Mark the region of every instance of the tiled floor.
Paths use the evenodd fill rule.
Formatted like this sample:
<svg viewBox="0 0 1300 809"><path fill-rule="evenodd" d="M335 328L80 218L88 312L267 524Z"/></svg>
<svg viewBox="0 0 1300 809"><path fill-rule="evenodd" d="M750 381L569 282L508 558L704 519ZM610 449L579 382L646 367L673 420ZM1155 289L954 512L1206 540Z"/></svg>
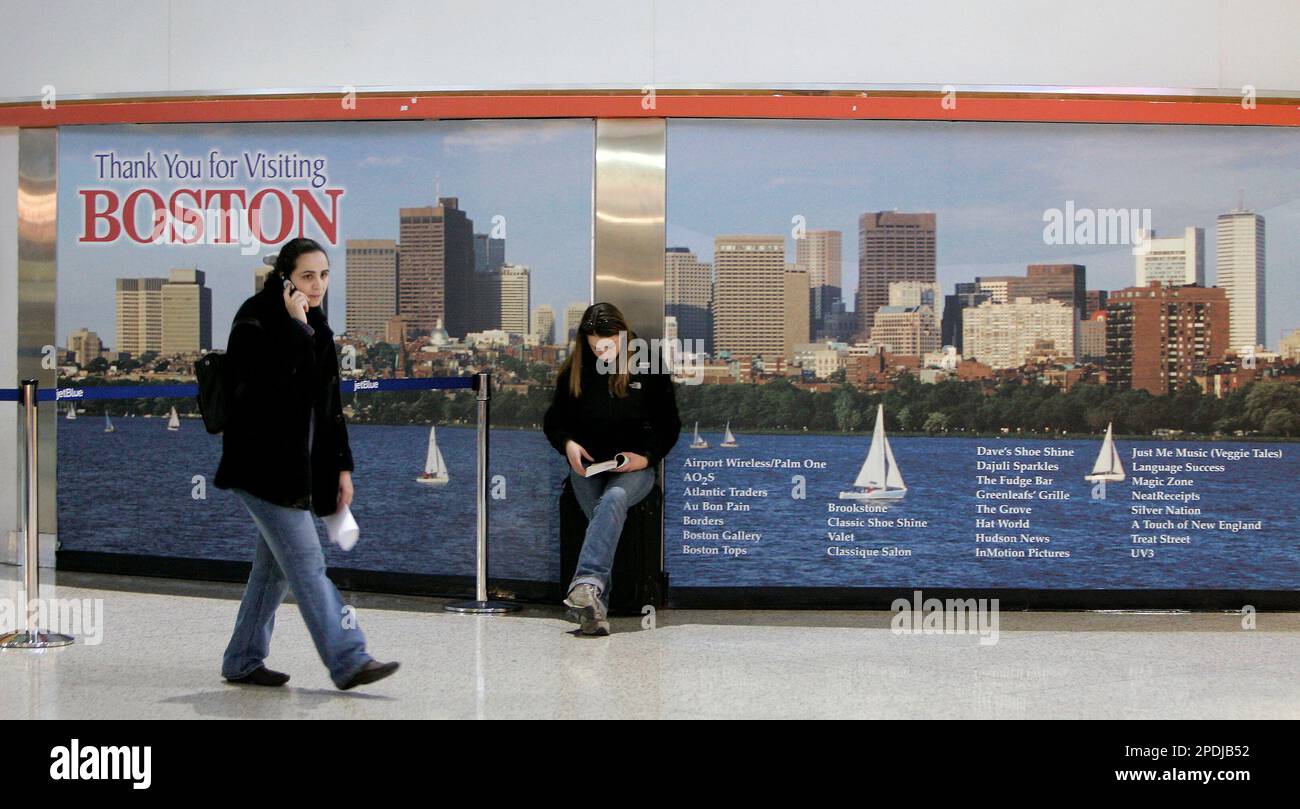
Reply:
<svg viewBox="0 0 1300 809"><path fill-rule="evenodd" d="M332 718L863 717L919 718L938 717L1227 717L1300 718L1300 613L1261 614L1251 631L1231 614L1001 613L998 643L982 646L974 635L899 635L891 632L888 612L735 612L661 611L655 629L642 629L639 619L616 620L610 638L577 637L556 608L532 607L508 616L478 617L444 613L438 600L350 594L375 657L402 661L396 676L361 691L334 690L293 604L280 608L269 665L294 677L285 689L229 686L219 676L220 657L233 624L239 587L65 573L58 587L43 588L43 597L103 599L102 642L37 653L0 649L0 718ZM0 565L0 599L16 597L18 570Z"/></svg>

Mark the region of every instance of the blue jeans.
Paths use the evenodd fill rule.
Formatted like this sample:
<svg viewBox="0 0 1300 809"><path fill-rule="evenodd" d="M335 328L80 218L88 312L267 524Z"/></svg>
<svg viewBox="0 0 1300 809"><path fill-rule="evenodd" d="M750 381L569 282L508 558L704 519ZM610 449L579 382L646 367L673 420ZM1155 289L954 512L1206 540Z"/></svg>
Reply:
<svg viewBox="0 0 1300 809"><path fill-rule="evenodd" d="M608 605L611 569L628 510L647 496L655 482L655 471L652 467L623 473L606 472L587 479L570 469L569 475L574 494L588 520L588 526L570 590L578 584L587 583L595 585L600 593L603 604Z"/></svg>
<svg viewBox="0 0 1300 809"><path fill-rule="evenodd" d="M337 588L328 577L321 544L311 511L277 505L239 489L232 489L248 509L259 531L252 571L241 601L233 634L224 655L221 675L234 680L262 666L268 654L276 610L290 588L318 652L335 684L341 687L372 658L365 652L365 640L351 613L346 628L343 602Z"/></svg>

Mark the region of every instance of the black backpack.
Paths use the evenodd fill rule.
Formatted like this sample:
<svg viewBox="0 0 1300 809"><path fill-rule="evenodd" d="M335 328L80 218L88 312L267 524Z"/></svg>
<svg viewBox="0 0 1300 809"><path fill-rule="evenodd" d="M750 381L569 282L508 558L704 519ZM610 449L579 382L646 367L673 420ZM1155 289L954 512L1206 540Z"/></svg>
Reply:
<svg viewBox="0 0 1300 809"><path fill-rule="evenodd" d="M205 355L195 363L195 373L198 390L197 401L205 428L211 434L219 434L223 431L228 419L231 403L231 399L228 389L228 373L226 357L224 353L214 351ZM234 322L236 326L242 323L250 323L260 328L260 322L252 318L242 318Z"/></svg>
<svg viewBox="0 0 1300 809"><path fill-rule="evenodd" d="M210 352L197 361L194 369L198 387L197 400L205 428L211 434L221 434L227 421L228 401L226 390L226 366L224 353Z"/></svg>

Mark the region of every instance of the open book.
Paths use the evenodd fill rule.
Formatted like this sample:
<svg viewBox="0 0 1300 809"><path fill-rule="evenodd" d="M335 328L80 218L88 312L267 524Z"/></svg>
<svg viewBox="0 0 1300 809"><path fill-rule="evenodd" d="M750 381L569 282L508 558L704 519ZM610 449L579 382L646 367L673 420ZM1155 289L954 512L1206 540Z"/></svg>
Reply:
<svg viewBox="0 0 1300 809"><path fill-rule="evenodd" d="M584 467L584 476L588 478L607 471L616 470L628 464L629 460L625 454L620 453L612 460L596 463L590 463Z"/></svg>

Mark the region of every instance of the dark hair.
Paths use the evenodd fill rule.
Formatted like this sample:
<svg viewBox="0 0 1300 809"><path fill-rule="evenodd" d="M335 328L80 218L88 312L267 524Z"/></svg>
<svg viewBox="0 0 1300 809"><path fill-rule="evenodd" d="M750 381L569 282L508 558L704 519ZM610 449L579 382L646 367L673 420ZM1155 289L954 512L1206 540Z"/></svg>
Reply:
<svg viewBox="0 0 1300 809"><path fill-rule="evenodd" d="M617 334L621 331L630 331L625 318L619 309L611 303L599 302L588 307L584 312L578 328L578 333L584 336L594 334L600 336L612 336Z"/></svg>
<svg viewBox="0 0 1300 809"><path fill-rule="evenodd" d="M570 395L576 398L581 396L581 380L584 363L596 363L596 358L586 339L588 335L613 336L623 332L627 340L635 337L624 315L615 305L605 302L599 302L591 305L584 311L565 362L561 369L561 373L567 370L569 374L568 384ZM629 382L628 368L624 367L609 377L609 389L616 396L625 398Z"/></svg>
<svg viewBox="0 0 1300 809"><path fill-rule="evenodd" d="M267 285L274 283L277 287L285 280L289 279L296 266L299 257L305 254L318 252L329 257L325 250L319 243L312 239L304 237L298 237L291 240L282 245L275 259L273 272L268 274Z"/></svg>

